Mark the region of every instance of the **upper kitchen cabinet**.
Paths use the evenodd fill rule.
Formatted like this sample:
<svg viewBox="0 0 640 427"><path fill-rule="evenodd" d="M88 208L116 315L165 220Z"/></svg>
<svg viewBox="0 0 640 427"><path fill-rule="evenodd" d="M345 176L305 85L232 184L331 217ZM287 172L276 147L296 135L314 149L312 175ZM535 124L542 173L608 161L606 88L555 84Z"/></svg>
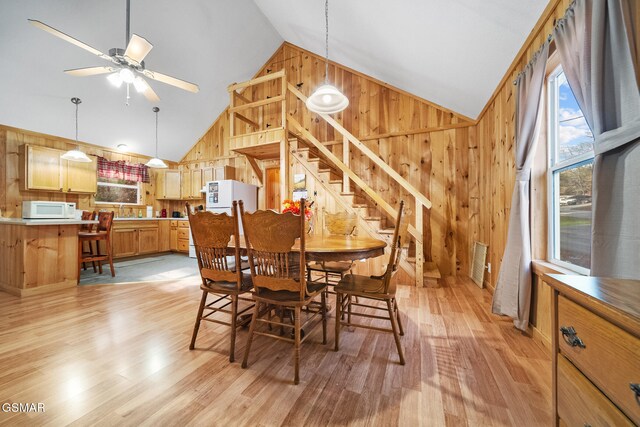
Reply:
<svg viewBox="0 0 640 427"><path fill-rule="evenodd" d="M201 193L201 189L203 185L203 170L199 169L194 169L192 170L182 170L181 174L182 184L181 182L182 194L182 199L199 199L203 197L203 194Z"/></svg>
<svg viewBox="0 0 640 427"><path fill-rule="evenodd" d="M86 163L70 162L61 158L65 151L45 147L26 144L21 149L20 154L23 158L21 173L21 185L24 190L34 190L58 192L91 193L97 193L97 163L94 157L92 162Z"/></svg>
<svg viewBox="0 0 640 427"><path fill-rule="evenodd" d="M206 167L202 169L202 185L206 184L206 182L211 181L227 180L231 180L235 179L235 168L231 166L219 166L215 167Z"/></svg>
<svg viewBox="0 0 640 427"><path fill-rule="evenodd" d="M164 169L156 171L156 199L163 200L177 200L181 199L181 174L180 170Z"/></svg>
<svg viewBox="0 0 640 427"><path fill-rule="evenodd" d="M88 163L73 162L64 160L63 161L66 165L66 191L76 193L97 193L97 161L92 155L92 162Z"/></svg>

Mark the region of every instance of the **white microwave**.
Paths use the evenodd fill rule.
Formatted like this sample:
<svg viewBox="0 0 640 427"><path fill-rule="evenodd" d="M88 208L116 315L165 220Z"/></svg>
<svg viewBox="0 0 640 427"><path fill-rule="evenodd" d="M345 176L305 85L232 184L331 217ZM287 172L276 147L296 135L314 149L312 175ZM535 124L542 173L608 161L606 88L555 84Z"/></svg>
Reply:
<svg viewBox="0 0 640 427"><path fill-rule="evenodd" d="M75 216L76 204L74 203L47 201L23 201L22 208L22 218L29 219L73 219Z"/></svg>

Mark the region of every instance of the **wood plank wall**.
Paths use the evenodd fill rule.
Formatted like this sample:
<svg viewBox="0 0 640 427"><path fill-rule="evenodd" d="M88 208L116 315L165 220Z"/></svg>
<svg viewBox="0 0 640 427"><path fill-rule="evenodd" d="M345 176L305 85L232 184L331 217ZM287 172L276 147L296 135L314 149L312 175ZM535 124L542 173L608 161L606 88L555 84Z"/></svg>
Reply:
<svg viewBox="0 0 640 427"><path fill-rule="evenodd" d="M85 210L117 209L117 205L96 205L94 195L90 194L73 194L39 191L23 191L19 179L19 170L22 166L19 162L19 148L25 144L39 145L66 151L77 146L74 141L63 138L0 125L0 208L4 217L22 217L22 200L41 200L73 202L77 204L77 208ZM139 155L122 153L102 147L81 143L84 151L88 154L101 156L111 160L125 160L132 163L146 163L150 157ZM143 209L146 204L154 207L154 211L164 208L170 209L174 208L168 201L155 201L155 177L152 170L150 184L143 184L143 192L144 204L138 207L128 207L127 212L137 213L138 209ZM176 163L169 162L170 167L177 167ZM142 215L147 215L145 210Z"/></svg>
<svg viewBox="0 0 640 427"><path fill-rule="evenodd" d="M477 185L469 183L469 144L475 145L475 131L472 120L338 64L330 63L329 79L349 97L350 105L346 110L336 115L337 120L348 130L379 154L381 158L433 201L433 209L425 214L426 256L437 262L443 275L455 275L460 272L468 273L470 243L467 224L479 214L470 208L469 195L478 193ZM235 156L229 142L229 116L225 111L180 162L183 167L192 163L211 162L235 165L238 179L258 185L258 180L244 158ZM297 85L307 97L324 79L324 58L285 42L257 74L256 77L285 69L289 83ZM402 198L409 203L413 219L414 200L357 150L352 147L350 160L352 168L379 193L395 207ZM332 127L316 115L311 113L293 96L287 98L288 111L321 141L341 141L331 145L331 149L338 157L342 157L342 138ZM281 127L279 106L273 105L252 111L247 117L263 126ZM250 88L242 96L254 101L281 94L277 79L271 84ZM250 127L237 119L236 134L253 131Z"/></svg>
<svg viewBox="0 0 640 427"><path fill-rule="evenodd" d="M488 260L492 266L492 272L485 275L485 285L491 289L495 288L500 267L506 244L512 192L515 184L515 88L513 81L517 75L525 66L552 31L556 21L563 16L571 0L552 0L520 52L491 99L479 117L476 132L477 141L469 152L471 173L478 182L479 210L479 217L470 223L470 233L479 240L489 245ZM471 199L472 206L476 200ZM546 230L542 230L542 234L546 234Z"/></svg>

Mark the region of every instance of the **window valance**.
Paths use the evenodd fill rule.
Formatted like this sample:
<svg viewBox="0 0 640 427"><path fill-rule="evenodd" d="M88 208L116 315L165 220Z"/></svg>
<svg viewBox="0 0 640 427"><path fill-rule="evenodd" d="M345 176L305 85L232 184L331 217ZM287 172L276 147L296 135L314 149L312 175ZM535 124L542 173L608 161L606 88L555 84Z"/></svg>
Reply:
<svg viewBox="0 0 640 427"><path fill-rule="evenodd" d="M117 179L147 183L150 182L149 168L143 164L132 164L125 161L124 160L112 161L102 157L98 157L98 177L113 179Z"/></svg>

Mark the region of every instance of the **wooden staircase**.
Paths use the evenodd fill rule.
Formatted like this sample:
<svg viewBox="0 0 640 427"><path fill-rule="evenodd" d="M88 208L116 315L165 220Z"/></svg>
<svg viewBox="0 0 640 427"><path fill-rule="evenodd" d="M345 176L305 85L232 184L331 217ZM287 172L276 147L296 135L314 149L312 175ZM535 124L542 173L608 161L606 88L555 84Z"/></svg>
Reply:
<svg viewBox="0 0 640 427"><path fill-rule="evenodd" d="M256 160L279 159L280 163L281 195L288 195L291 181L290 167L296 161L331 197L341 209L358 215L359 229L373 237L389 241L394 231L392 227L398 212L349 167L350 147L358 150L406 191L415 200L405 200L405 208L413 220L407 225L411 239L403 249L405 253L401 260L401 267L416 285L421 287L441 278L436 263L425 261L423 250L423 209L431 209L431 202L396 171L387 164L332 117L325 114L319 114L341 137L343 150L341 158L337 156L327 147L337 141L321 142L297 121L293 114L286 113L287 105L295 105L297 109L303 108L306 97L295 87L288 82L284 70L243 83L230 85L230 134L233 151L245 155L260 180L261 172ZM267 104L280 105L280 126L239 135L235 134L234 125L236 117L246 122L247 116L239 117L241 111L254 108L261 108ZM278 95L257 101L245 98L237 92L249 87L267 82L280 89ZM259 128L259 123L254 123L253 129Z"/></svg>

